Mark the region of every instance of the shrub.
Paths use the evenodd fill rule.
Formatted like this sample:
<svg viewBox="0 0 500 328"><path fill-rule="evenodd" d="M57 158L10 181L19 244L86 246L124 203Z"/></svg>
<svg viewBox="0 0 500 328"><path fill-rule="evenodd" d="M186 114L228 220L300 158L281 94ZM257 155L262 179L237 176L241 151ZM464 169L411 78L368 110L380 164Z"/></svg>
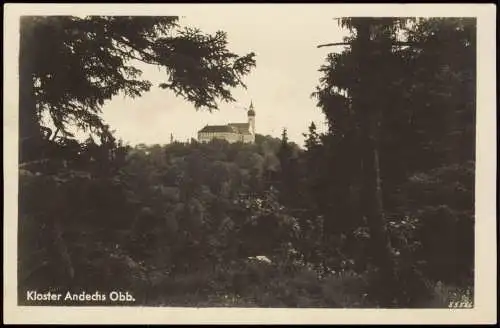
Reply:
<svg viewBox="0 0 500 328"><path fill-rule="evenodd" d="M366 277L350 272L331 274L322 279L315 271L303 266L297 266L292 270L281 265L251 260L241 260L184 274L178 274L164 275L162 282L156 286L156 298L150 300L150 305L191 306L225 306L260 307L370 307L375 303L368 303Z"/></svg>

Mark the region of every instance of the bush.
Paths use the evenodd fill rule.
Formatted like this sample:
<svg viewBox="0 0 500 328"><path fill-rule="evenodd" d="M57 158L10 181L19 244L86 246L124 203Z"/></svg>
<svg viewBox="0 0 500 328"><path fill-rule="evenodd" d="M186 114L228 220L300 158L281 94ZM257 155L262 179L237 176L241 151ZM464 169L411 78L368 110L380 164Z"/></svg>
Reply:
<svg viewBox="0 0 500 328"><path fill-rule="evenodd" d="M157 298L151 301L151 305L188 306L229 306L252 307L336 307L370 307L375 303L368 303L366 277L349 272L331 274L321 279L317 272L306 267L295 265L293 269L276 263L269 263L251 260L240 260L234 262L185 274L173 275L165 275L163 281L156 286Z"/></svg>
<svg viewBox="0 0 500 328"><path fill-rule="evenodd" d="M415 218L413 233L414 246L410 253L412 253L412 262L416 264L425 276L434 281L442 281L448 284L456 284L465 286L473 284L474 252L474 162L468 162L460 165L444 166L424 173L414 174L403 188L404 198L407 202L400 211L400 215ZM395 234L402 236L405 231L401 230Z"/></svg>

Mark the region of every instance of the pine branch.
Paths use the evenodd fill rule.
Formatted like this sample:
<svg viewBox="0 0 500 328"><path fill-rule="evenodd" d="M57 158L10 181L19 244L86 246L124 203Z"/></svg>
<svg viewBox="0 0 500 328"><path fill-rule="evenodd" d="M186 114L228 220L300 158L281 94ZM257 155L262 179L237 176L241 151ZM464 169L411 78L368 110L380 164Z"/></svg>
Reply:
<svg viewBox="0 0 500 328"><path fill-rule="evenodd" d="M350 43L340 42L338 43L331 43L319 45L316 47L318 48L331 46L344 45L350 45Z"/></svg>
<svg viewBox="0 0 500 328"><path fill-rule="evenodd" d="M411 42L410 42L397 41L393 42L392 46L417 46L417 43ZM339 42L337 43L331 43L318 45L317 48L333 46L340 46L338 45L350 46L351 44L352 43Z"/></svg>

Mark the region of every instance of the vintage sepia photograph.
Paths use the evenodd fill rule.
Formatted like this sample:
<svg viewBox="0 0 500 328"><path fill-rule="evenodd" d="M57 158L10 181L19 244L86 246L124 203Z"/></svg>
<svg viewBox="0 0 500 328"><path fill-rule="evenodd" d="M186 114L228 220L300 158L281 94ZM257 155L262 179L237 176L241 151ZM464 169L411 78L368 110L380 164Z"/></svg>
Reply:
<svg viewBox="0 0 500 328"><path fill-rule="evenodd" d="M309 11L287 10L287 5L249 5L250 11L227 5L227 15L213 16L214 10L151 10L149 14L119 11L39 14L29 13L17 16L17 81L6 82L19 89L14 116L18 114L17 171L10 173L18 185L15 239L16 307L57 307L61 312L70 307L145 308L418 309L474 310L477 304L477 220L495 220L477 216L478 20L475 16L405 15L357 15L311 5Z"/></svg>

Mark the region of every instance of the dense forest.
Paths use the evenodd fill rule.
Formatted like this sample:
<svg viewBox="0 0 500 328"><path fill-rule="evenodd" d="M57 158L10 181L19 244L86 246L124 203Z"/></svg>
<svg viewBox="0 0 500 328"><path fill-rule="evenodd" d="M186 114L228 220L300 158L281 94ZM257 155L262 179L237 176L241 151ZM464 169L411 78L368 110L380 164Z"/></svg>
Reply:
<svg viewBox="0 0 500 328"><path fill-rule="evenodd" d="M451 301L473 302L474 278L474 188L475 166L476 22L472 19L438 18L416 19L384 18L344 18L338 23L351 32L344 51L329 54L320 70L323 76L312 96L327 119L329 130L320 134L313 122L305 133L304 148L288 140L286 128L280 137L257 135L254 145L216 140L206 144L196 142L130 146L115 138L98 114L105 101L122 92L134 98L149 90L152 84L140 79L140 71L127 63L134 59L166 68L168 82L161 85L203 109L216 110L218 101L233 101L229 88L244 86L243 79L256 64L253 53L241 57L228 51L225 33L210 35L180 27L175 17L23 17L21 28L20 85L19 243L18 282L19 304L28 304L26 290L87 292L121 290L134 294L136 305L163 306L315 307L447 307ZM86 142L79 142L68 129L72 125L91 133ZM55 129L43 125L42 115L50 116Z"/></svg>

